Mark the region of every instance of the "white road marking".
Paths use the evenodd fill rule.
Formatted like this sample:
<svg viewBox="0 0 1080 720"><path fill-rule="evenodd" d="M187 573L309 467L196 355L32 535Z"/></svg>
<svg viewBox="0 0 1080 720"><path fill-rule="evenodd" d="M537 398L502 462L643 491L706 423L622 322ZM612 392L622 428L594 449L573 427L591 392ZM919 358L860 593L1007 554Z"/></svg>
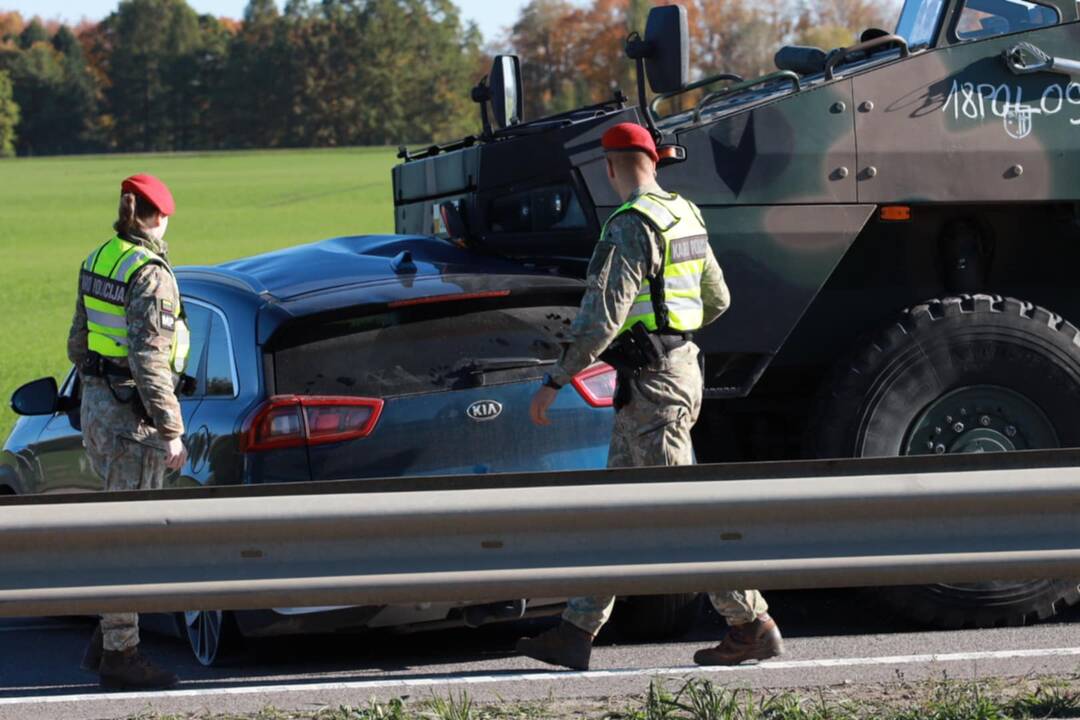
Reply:
<svg viewBox="0 0 1080 720"><path fill-rule="evenodd" d="M361 681L274 685L260 685L236 687L121 693L100 693L69 695L52 695L0 698L0 706L67 703L82 703L98 701L113 702L127 700L147 701L160 699L362 690L405 687L410 688L440 687L515 682L548 682L580 679L589 680L634 677L679 676L693 674L744 672L761 672L796 669L937 663L991 660L1080 656L1080 647L1058 648L851 658L820 659L796 661L771 661L754 665L700 667L695 665L678 667L583 671L561 671L386 679Z"/></svg>

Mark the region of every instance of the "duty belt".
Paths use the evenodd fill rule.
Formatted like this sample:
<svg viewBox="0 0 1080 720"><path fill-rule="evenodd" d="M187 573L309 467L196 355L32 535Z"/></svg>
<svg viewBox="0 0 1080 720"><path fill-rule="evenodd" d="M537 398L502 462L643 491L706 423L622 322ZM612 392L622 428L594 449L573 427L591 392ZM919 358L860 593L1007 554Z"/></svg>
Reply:
<svg viewBox="0 0 1080 720"><path fill-rule="evenodd" d="M670 330L651 333L658 338L665 348L669 352L678 348L693 340L693 332L682 332Z"/></svg>
<svg viewBox="0 0 1080 720"><path fill-rule="evenodd" d="M143 419L149 426L154 427L153 419L147 410L137 389L133 387L129 388L130 394L125 398L118 395L110 380L135 380L128 365L120 365L95 352L89 352L83 359L79 369L82 374L86 376L105 379L115 399L121 403L130 404L137 415ZM196 378L181 373L175 391L178 396L189 396L195 393L197 385Z"/></svg>
<svg viewBox="0 0 1080 720"><path fill-rule="evenodd" d="M79 369L86 376L110 379L130 380L134 378L128 364L121 365L107 359L103 356L95 352L90 352L84 357Z"/></svg>

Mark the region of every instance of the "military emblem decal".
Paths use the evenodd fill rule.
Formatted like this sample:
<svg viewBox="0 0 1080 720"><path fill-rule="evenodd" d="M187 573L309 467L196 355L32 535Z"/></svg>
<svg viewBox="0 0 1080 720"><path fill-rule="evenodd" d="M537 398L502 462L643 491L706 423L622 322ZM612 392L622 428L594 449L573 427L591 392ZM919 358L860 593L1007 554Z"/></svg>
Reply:
<svg viewBox="0 0 1080 720"><path fill-rule="evenodd" d="M1046 86L1041 95L1032 100L1025 101L1023 87L1017 85L964 82L954 80L941 112L952 114L955 121L983 121L1000 118L1005 132L1011 138L1021 140L1030 136L1034 128L1035 116L1049 118L1062 114L1070 114L1069 123L1073 126L1080 126L1080 83L1072 82L1067 84L1055 83Z"/></svg>
<svg viewBox="0 0 1080 720"><path fill-rule="evenodd" d="M160 299L160 313L161 327L165 330L171 331L175 329L176 318L174 305L169 299Z"/></svg>
<svg viewBox="0 0 1080 720"><path fill-rule="evenodd" d="M1025 106L1018 106L1007 111L1003 119L1005 129L1007 134L1014 139L1022 139L1031 134L1033 109Z"/></svg>

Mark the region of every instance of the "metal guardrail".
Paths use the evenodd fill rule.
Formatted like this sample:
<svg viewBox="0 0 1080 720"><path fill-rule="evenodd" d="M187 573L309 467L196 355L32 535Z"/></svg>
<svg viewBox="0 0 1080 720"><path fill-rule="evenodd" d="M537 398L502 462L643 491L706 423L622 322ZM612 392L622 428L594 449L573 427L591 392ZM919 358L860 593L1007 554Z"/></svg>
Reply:
<svg viewBox="0 0 1080 720"><path fill-rule="evenodd" d="M259 495L252 492L223 497L126 501L16 503L0 506L0 616L81 614L123 610L233 609L563 596L584 593L647 594L729 587L800 588L1080 576L1080 467L1062 467L857 474L854 469L890 467L871 460L805 464L803 477L786 464L742 467L742 480L724 480L724 466L628 470L573 474L576 485L511 484L435 489L429 484L408 492L327 492L299 495ZM669 482L635 482L664 475Z"/></svg>

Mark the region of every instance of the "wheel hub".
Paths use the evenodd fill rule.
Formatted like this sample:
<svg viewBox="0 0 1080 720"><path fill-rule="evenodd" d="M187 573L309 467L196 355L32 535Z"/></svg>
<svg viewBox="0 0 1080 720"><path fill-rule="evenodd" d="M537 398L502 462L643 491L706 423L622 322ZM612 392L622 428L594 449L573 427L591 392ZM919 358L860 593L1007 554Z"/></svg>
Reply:
<svg viewBox="0 0 1080 720"><path fill-rule="evenodd" d="M931 403L910 426L903 452L904 455L996 452L1061 447L1052 425L1041 409L1025 397L1007 388L986 385L961 388L950 392Z"/></svg>

